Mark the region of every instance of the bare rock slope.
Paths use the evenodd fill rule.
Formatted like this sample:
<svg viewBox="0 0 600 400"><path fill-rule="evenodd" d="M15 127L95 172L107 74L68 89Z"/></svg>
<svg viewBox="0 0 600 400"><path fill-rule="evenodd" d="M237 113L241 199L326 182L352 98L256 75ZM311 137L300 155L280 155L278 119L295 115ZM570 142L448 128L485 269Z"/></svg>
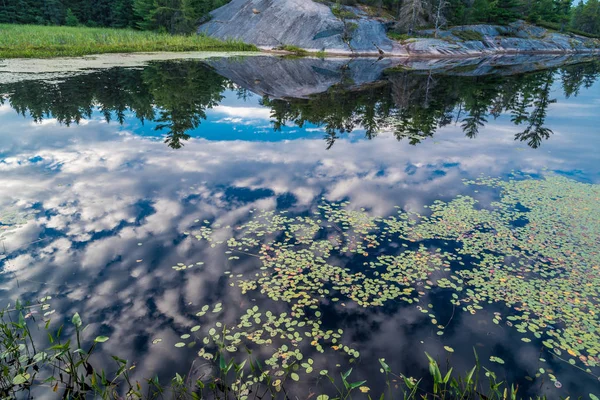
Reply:
<svg viewBox="0 0 600 400"><path fill-rule="evenodd" d="M387 37L384 24L377 20L370 18L358 8L345 7L354 14L353 19L343 20L335 16L329 6L309 0L234 0L226 5L212 12L210 21L200 26L199 31L221 39L235 39L254 44L263 49L270 49L285 45L292 45L314 52L325 50L331 53L348 54L353 53L379 55L379 49L387 53L398 55L406 55L403 46Z"/></svg>
<svg viewBox="0 0 600 400"><path fill-rule="evenodd" d="M198 31L222 39L234 39L253 44L263 49L274 49L288 44L311 52L324 51L330 54L373 56L423 56L444 57L524 53L586 53L600 51L600 41L570 34L560 34L519 21L507 26L479 25L452 28L439 33L438 38L433 38L433 31L420 31L420 37L408 39L400 42L387 38L385 21L370 16L359 7L342 7L343 17L335 16L330 6L309 0L234 0L212 12L210 20L199 27ZM465 36L471 38L475 32L476 40L464 40ZM461 35L461 31L471 31L469 36Z"/></svg>

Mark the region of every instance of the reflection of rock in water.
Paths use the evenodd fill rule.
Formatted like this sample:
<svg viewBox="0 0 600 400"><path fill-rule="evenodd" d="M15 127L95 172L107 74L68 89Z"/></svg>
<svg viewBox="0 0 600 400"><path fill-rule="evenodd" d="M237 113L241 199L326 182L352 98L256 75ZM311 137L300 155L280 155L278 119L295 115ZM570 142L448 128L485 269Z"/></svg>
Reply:
<svg viewBox="0 0 600 400"><path fill-rule="evenodd" d="M282 58L267 56L236 58L219 58L209 59L206 63L215 68L216 72L242 87L260 95L264 95L274 98L306 98L311 95L324 92L334 85L342 85L346 88L353 89L384 78L385 71L390 69L401 70L409 70L417 74L442 73L461 76L480 76L496 74L506 76L576 63L590 60L589 56L575 55L522 55L479 58L449 59L353 58Z"/></svg>
<svg viewBox="0 0 600 400"><path fill-rule="evenodd" d="M275 98L305 98L313 94L323 92L334 85L343 83L348 88L356 87L381 79L384 70L400 65L400 59L352 58L331 58L327 59L305 58L278 58L267 56L263 57L251 57L240 59L215 58L207 61L219 74L226 77L235 83L255 93Z"/></svg>

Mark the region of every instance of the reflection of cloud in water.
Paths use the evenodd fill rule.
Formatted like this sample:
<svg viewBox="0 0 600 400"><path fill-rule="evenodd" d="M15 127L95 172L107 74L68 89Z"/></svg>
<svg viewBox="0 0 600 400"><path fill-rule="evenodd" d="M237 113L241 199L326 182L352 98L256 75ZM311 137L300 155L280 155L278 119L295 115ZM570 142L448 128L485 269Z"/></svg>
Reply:
<svg viewBox="0 0 600 400"><path fill-rule="evenodd" d="M230 106L218 105L220 106L213 107L211 111L217 114L225 114L231 117L243 118L262 119L270 119L271 112L268 108L260 107L250 107Z"/></svg>
<svg viewBox="0 0 600 400"><path fill-rule="evenodd" d="M78 310L91 325L89 331L112 337L104 346L107 354L119 354L138 363L137 375L146 377L151 370L170 372L181 366L183 354L172 349L180 334L199 320L193 314L202 305L219 300L225 303L223 316L207 315L203 320L236 319L239 309L253 305L252 299L228 288L223 272L231 267L226 257L181 234L198 218L234 226L254 208L272 209L282 201L294 211L310 210L322 195L331 202L348 198L354 208L364 207L379 215L391 214L395 205L416 210L438 198L448 199L465 191L461 179L482 174L494 176L505 175L514 169L539 173L545 168L566 170L587 169L591 176L599 176L590 147L585 145L586 132L557 135L540 150L532 150L512 140L515 132L509 125L490 125L474 140L465 139L459 127L451 126L440 130L435 138L414 147L385 134L372 141L340 140L327 152L321 139L262 143L262 142L190 140L185 147L175 152L159 142L139 137L110 125L95 123L67 129L49 124L42 129L23 128L23 121L8 120L8 129L18 132L27 129L27 137L3 135L2 153L11 156L2 159L0 206L17 203L38 208L44 213L9 236L5 242L12 258L3 265L4 277L0 283L0 297L6 299L32 293L56 294L54 306L67 315ZM428 340L424 346L412 347L408 338L416 334L431 339L431 323L412 307L401 313L364 313L349 307L345 311L351 323L344 327L349 338L367 335L369 339L361 349L363 356L389 354L391 347L400 354L398 369L418 364L424 367L422 349L442 356L441 343ZM487 333L488 327L475 323L471 316L461 315L450 339L456 348L472 345L473 338ZM229 196L227 187L242 188L269 194L250 199ZM170 268L178 262L190 263L203 260L205 264L180 273ZM524 353L515 356L519 364L532 371L535 358ZM470 358L463 360L455 354L451 359L461 372L473 365ZM227 111L228 115L257 118L254 107L246 110ZM318 357L316 361L335 371L336 358ZM235 271L251 271L250 261L244 260ZM507 343L514 339L498 330L498 342ZM568 156L575 150L588 155L577 159ZM159 346L149 344L156 336L164 340Z"/></svg>

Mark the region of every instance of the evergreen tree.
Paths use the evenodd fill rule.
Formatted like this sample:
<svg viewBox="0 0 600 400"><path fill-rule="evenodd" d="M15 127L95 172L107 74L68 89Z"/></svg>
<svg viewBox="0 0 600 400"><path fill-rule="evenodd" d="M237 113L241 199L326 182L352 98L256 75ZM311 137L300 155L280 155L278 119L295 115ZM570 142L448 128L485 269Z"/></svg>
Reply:
<svg viewBox="0 0 600 400"><path fill-rule="evenodd" d="M52 25L60 25L64 23L65 17L65 11L62 4L60 0L43 0L43 19L45 23Z"/></svg>
<svg viewBox="0 0 600 400"><path fill-rule="evenodd" d="M597 0L589 0L584 4L580 3L575 10L572 22L572 27L578 30L591 34L600 35L600 2Z"/></svg>
<svg viewBox="0 0 600 400"><path fill-rule="evenodd" d="M497 0L492 3L490 14L493 21L500 24L506 24L512 22L518 18L519 16L518 10L521 5L519 0Z"/></svg>
<svg viewBox="0 0 600 400"><path fill-rule="evenodd" d="M14 1L8 0L0 0L0 23L11 23L16 22L16 5Z"/></svg>
<svg viewBox="0 0 600 400"><path fill-rule="evenodd" d="M136 19L132 16L134 15L133 6L133 0L113 0L113 5L111 8L111 16L112 26L118 28L134 27L136 24Z"/></svg>
<svg viewBox="0 0 600 400"><path fill-rule="evenodd" d="M78 19L72 11L71 9L67 9L66 14L65 21L65 25L70 26L75 26L79 25L79 21Z"/></svg>
<svg viewBox="0 0 600 400"><path fill-rule="evenodd" d="M472 22L490 22L490 16L492 8L488 0L474 0L472 8Z"/></svg>
<svg viewBox="0 0 600 400"><path fill-rule="evenodd" d="M134 14L138 19L137 23L137 27L143 30L153 30L158 28L155 15L158 6L156 0L134 0L133 4L133 8Z"/></svg>

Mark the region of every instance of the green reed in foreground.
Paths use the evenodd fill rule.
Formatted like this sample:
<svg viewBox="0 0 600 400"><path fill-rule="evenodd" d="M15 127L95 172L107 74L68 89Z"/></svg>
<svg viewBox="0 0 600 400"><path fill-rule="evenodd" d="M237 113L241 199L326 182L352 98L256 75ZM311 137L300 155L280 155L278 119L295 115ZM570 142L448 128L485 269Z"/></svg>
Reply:
<svg viewBox="0 0 600 400"><path fill-rule="evenodd" d="M148 379L143 382L133 381L128 373L134 367L129 362L116 356L112 357L116 364L116 371L110 373L94 367L91 357L101 344L109 340L107 336L99 336L94 339L88 334L80 316L76 312L68 326L62 326L56 331L50 330L48 316L53 313L46 297L35 304L25 306L19 303L0 312L0 398L26 398L41 392L55 392L57 397L72 399L96 398L107 399L147 399L166 398L189 399L257 399L288 398L286 388L298 381L297 366L293 364L287 367L284 375L272 376L259 359L255 358L249 349L245 359L238 363L232 358L227 359L225 349L217 346L215 359L211 361L213 374L199 374L193 365L188 376L177 375L165 386L156 378ZM386 387L370 388L365 380L355 379L350 368L338 376L322 370L315 395L317 400L338 400L354 398L380 399L485 399L494 400L518 398L518 388L499 382L493 372L479 366L479 362L470 370L461 375L454 374L453 368L442 372L436 360L426 354L429 361L429 371L431 376L426 379L428 383L393 372L383 358L379 360L380 372L386 376ZM45 331L48 343L38 343L32 336L32 329ZM46 322L35 320L45 311ZM486 375L481 382L480 375ZM66 335L67 330L73 333Z"/></svg>
<svg viewBox="0 0 600 400"><path fill-rule="evenodd" d="M63 56L79 56L92 54L171 51L256 51L257 47L236 41L223 41L203 35L173 35L154 32L123 29L75 27L0 24L0 58L45 58Z"/></svg>

